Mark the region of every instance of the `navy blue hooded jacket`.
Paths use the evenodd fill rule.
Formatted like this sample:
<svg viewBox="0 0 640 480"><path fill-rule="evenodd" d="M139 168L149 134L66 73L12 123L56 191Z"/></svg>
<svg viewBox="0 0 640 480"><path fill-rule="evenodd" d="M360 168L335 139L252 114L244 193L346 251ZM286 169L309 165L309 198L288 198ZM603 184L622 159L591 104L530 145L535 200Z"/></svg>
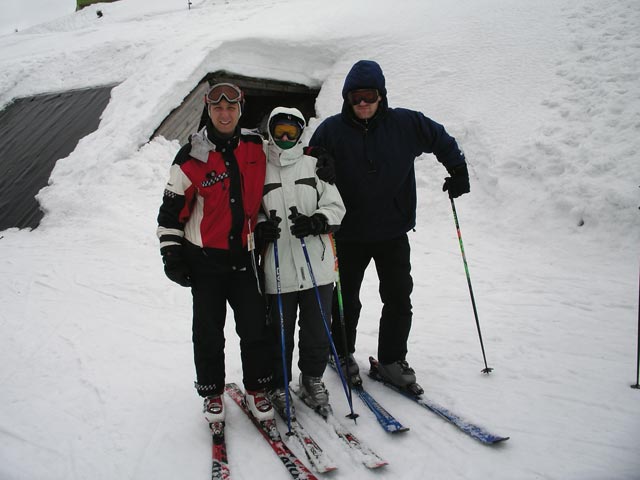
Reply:
<svg viewBox="0 0 640 480"><path fill-rule="evenodd" d="M342 93L344 101L341 113L328 118L319 125L308 144L325 148L335 158L336 184L346 206L346 213L336 237L345 241L379 241L395 238L415 227L417 198L414 163L415 158L424 153L434 153L438 160L448 169L465 163L465 158L454 138L447 134L444 127L419 112L398 108L392 109L388 107L384 76L380 67L376 62L363 60L356 63L346 77ZM367 121L357 119L346 98L349 91L361 88L377 88L382 98L375 116Z"/></svg>

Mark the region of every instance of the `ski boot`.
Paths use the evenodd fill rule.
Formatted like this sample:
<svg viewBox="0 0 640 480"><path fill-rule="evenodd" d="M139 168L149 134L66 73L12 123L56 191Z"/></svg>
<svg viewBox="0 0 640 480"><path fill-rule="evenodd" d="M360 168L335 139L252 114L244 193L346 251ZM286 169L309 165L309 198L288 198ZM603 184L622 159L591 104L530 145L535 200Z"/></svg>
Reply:
<svg viewBox="0 0 640 480"><path fill-rule="evenodd" d="M223 398L222 394L215 395L204 397L203 413L206 421L211 425L217 423L222 423L225 419L225 414Z"/></svg>
<svg viewBox="0 0 640 480"><path fill-rule="evenodd" d="M264 390L260 390L256 391L246 390L245 401L248 408L254 417L261 422L274 419L274 410L268 397Z"/></svg>
<svg viewBox="0 0 640 480"><path fill-rule="evenodd" d="M322 381L322 377L314 377L305 375L301 373L300 375L299 382L300 387L299 394L300 397L308 406L316 411L325 418L331 413L331 407L329 404L329 395L327 389Z"/></svg>
<svg viewBox="0 0 640 480"><path fill-rule="evenodd" d="M341 355L338 356L341 368L346 380L352 385L350 386L358 387L362 385L362 379L359 374L359 367L354 357L351 353L345 356ZM329 356L329 362L332 367L337 370L333 356Z"/></svg>
<svg viewBox="0 0 640 480"><path fill-rule="evenodd" d="M276 388L268 392L268 396L270 401L272 405L278 413L283 419L287 419L286 396L286 391L282 388ZM295 419L295 408L292 400L292 396L290 393L289 397L289 401L290 413L291 419Z"/></svg>
<svg viewBox="0 0 640 480"><path fill-rule="evenodd" d="M415 371L409 365L406 360L400 360L387 364L383 364L370 358L371 363L370 376L410 393L415 396L421 395L424 391L422 387L416 383Z"/></svg>

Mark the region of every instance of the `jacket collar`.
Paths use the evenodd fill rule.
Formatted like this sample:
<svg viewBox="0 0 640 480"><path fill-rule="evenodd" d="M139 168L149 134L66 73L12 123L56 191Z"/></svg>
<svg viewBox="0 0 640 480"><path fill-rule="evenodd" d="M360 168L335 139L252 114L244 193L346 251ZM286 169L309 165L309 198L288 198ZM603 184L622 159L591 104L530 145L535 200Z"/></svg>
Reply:
<svg viewBox="0 0 640 480"><path fill-rule="evenodd" d="M301 142L299 142L292 148L284 150L279 147L271 140L267 144L267 160L273 164L282 167L296 163L303 155L303 146Z"/></svg>
<svg viewBox="0 0 640 480"><path fill-rule="evenodd" d="M239 140L238 129L231 138L222 138L217 136L213 133L208 132L207 125L195 134L191 136L191 147L190 156L204 163L208 161L209 152L222 151L229 150L233 151L239 145Z"/></svg>

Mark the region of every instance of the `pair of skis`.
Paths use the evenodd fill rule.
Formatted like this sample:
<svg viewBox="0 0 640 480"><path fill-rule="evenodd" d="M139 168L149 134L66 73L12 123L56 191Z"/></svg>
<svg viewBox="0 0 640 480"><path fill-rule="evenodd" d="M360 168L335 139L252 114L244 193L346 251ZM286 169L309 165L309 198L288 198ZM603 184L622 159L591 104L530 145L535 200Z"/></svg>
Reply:
<svg viewBox="0 0 640 480"><path fill-rule="evenodd" d="M250 412L245 403L243 394L236 384L226 384L225 391L249 417L262 434L295 480L318 480L313 474L295 455L283 441L278 431L274 420L259 422ZM495 435L484 428L468 421L445 408L427 399L425 395L416 395L409 391L388 383L377 374L378 361L370 357L370 377L415 402L450 423L469 436L487 445L491 445L506 441L509 437ZM338 437L348 445L354 458L361 462L368 468L375 469L388 464L361 441L328 410L322 411L310 407L324 419L331 426ZM304 428L296 418L291 418L291 431L300 444L314 470L320 473L330 472L337 468L334 463ZM213 444L212 455L212 480L231 480L224 437L224 422L211 424ZM404 426L375 400L371 394L364 389L363 385L359 384L352 387L364 403L374 414L378 422L387 432L394 433L406 432L408 428ZM278 412L282 418L286 418L286 412Z"/></svg>
<svg viewBox="0 0 640 480"><path fill-rule="evenodd" d="M275 419L263 421L257 420L251 413L246 405L244 395L236 383L230 383L225 386L225 392L245 413L260 432L279 458L292 477L296 480L318 480L308 468L299 460L282 439L276 425ZM213 440L212 461L212 480L231 480L230 471L227 456L224 435L224 422L217 422L210 425Z"/></svg>
<svg viewBox="0 0 640 480"><path fill-rule="evenodd" d="M508 440L510 438L493 434L486 429L471 422L443 407L431 401L423 394L417 395L406 389L402 389L385 381L378 373L378 362L374 357L369 357L370 367L369 377L384 384L387 387L414 401L420 405L453 425L469 436L487 445L491 445ZM362 384L352 386L365 405L373 412L380 425L389 433L397 433L409 430L404 426L375 400L370 393L365 390ZM335 368L335 364L330 366Z"/></svg>
<svg viewBox="0 0 640 480"><path fill-rule="evenodd" d="M276 425L275 420L259 421L252 415L246 405L243 393L235 383L226 384L225 391L245 413L260 432L279 458L292 477L296 480L317 480L313 473L299 460L282 439ZM311 465L316 472L323 473L332 471L337 468L333 462L296 419L291 419L291 426L292 433L300 443ZM354 457L361 461L367 468L377 468L388 464L359 440L338 420L330 413L325 419L333 428L336 434L347 443L354 453ZM224 435L224 422L217 422L210 425L213 443L212 456L212 480L231 480ZM281 416L285 412L278 412Z"/></svg>

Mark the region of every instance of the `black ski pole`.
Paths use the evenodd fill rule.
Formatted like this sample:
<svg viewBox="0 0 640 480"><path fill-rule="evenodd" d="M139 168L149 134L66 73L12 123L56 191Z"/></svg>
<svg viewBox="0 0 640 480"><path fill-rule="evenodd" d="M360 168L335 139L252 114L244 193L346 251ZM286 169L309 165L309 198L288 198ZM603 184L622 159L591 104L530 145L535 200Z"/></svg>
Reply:
<svg viewBox="0 0 640 480"><path fill-rule="evenodd" d="M337 365L340 365L339 359L326 317L317 285L311 264L310 259L304 238L302 236L300 240L306 263L315 293L323 322L326 334L328 338L332 354ZM346 416L355 421L358 416L353 409L351 393L347 386L345 378L341 368L337 368L350 409L350 414ZM299 215L296 206L290 207L293 219Z"/></svg>
<svg viewBox="0 0 640 480"><path fill-rule="evenodd" d="M286 411L288 432L287 435L292 435L291 422L291 416L288 373L285 342L285 338L284 319L282 302L280 269L279 266L279 257L277 239L274 242L274 253L275 271L277 291L277 298L280 320L281 353L282 357L282 363L284 383L286 406ZM276 219L276 210L270 210L270 219Z"/></svg>
<svg viewBox="0 0 640 480"><path fill-rule="evenodd" d="M464 249L461 233L455 205L453 198L450 197L451 205L461 252L462 256L472 305L479 337L485 367L482 371L482 373L489 373L494 369L487 366L487 362L483 342L475 300L472 288L468 266Z"/></svg>
<svg viewBox="0 0 640 480"><path fill-rule="evenodd" d="M639 285L639 296L638 319L638 329L637 352L637 367L636 384L631 385L631 388L640 389L640 282Z"/></svg>

